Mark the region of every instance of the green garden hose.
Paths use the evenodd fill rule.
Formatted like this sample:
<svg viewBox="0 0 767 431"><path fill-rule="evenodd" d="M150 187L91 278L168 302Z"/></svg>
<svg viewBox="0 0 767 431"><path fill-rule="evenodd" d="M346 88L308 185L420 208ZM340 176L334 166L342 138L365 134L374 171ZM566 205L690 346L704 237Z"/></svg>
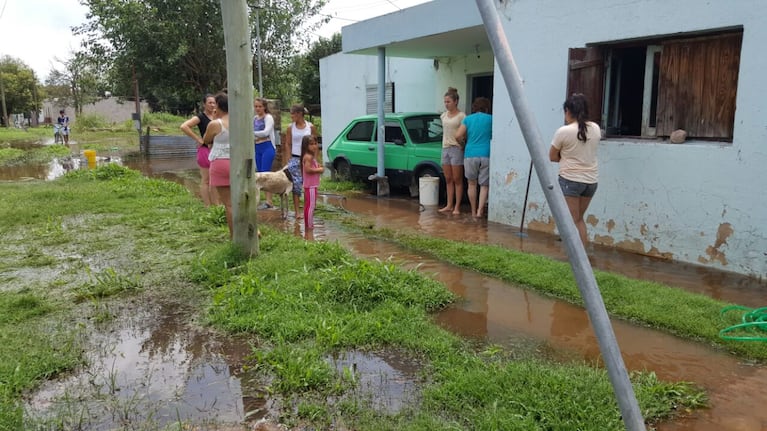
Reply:
<svg viewBox="0 0 767 431"><path fill-rule="evenodd" d="M729 340L748 341L767 341L767 307L763 307L754 309L737 305L731 305L723 308L720 313L722 317L734 310L739 310L743 312L741 323L727 327L719 332L719 336L723 339Z"/></svg>

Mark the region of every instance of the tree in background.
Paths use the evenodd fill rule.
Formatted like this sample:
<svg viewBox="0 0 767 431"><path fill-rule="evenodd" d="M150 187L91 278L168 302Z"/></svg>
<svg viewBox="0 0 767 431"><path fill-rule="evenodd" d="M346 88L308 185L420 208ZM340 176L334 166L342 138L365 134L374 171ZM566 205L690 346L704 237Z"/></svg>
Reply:
<svg viewBox="0 0 767 431"><path fill-rule="evenodd" d="M113 85L113 94L133 95L134 72L139 85L140 96L148 101L152 109L178 113L188 113L198 107L203 94L220 90L226 87L226 64L220 2L207 0L80 0L89 9L88 22L74 29L75 34L84 36L83 48L93 62L109 67L107 79ZM262 34L261 52L265 92L268 97L285 99L295 95L295 76L291 61L302 41L297 37L309 19L316 15L327 0L249 0L252 24L255 29L254 12L258 7L259 25Z"/></svg>
<svg viewBox="0 0 767 431"><path fill-rule="evenodd" d="M103 78L103 73L93 61L91 57L82 52L75 53L67 60L56 59L58 66L51 69L45 83L48 95L56 100L56 106L60 108L72 106L78 114L82 113L83 106L96 101L108 90Z"/></svg>
<svg viewBox="0 0 767 431"><path fill-rule="evenodd" d="M32 69L19 59L14 58L7 55L0 58L0 88L1 92L0 96L3 110L0 120L5 127L9 126L7 115L18 113L24 113L27 118L33 112L37 112L41 106L40 98L41 94L37 79Z"/></svg>
<svg viewBox="0 0 767 431"><path fill-rule="evenodd" d="M309 50L306 54L300 56L298 63L299 98L309 105L320 104L320 76L319 63L320 59L342 51L342 42L341 33L335 33L330 39L322 38L312 44Z"/></svg>
<svg viewBox="0 0 767 431"><path fill-rule="evenodd" d="M282 100L285 107L300 99L298 88L300 83L297 59L301 51L307 48L313 31L330 19L325 17L312 24L307 24L317 15L328 0L261 0L251 2L252 33L255 41L260 35L262 73L264 84L264 97ZM258 83L258 54L254 48L253 68L254 74L254 83ZM257 30L255 22L256 15L260 21Z"/></svg>

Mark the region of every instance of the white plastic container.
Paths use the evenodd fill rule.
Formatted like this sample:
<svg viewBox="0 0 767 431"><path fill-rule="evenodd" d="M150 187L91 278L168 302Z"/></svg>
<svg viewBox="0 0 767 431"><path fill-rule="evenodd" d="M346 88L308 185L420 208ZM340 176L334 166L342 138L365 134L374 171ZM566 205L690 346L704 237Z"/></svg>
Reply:
<svg viewBox="0 0 767 431"><path fill-rule="evenodd" d="M439 177L419 177L419 201L422 206L437 206L439 202L439 185L440 181Z"/></svg>

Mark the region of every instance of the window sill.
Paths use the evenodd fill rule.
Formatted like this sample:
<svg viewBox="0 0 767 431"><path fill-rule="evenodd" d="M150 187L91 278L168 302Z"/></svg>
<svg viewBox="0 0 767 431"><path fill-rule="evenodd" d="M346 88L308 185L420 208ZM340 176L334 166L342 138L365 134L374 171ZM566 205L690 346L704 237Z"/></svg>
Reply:
<svg viewBox="0 0 767 431"><path fill-rule="evenodd" d="M729 141L702 140L690 139L678 144L673 143L667 138L642 137L634 136L609 136L602 138L601 142L608 144L628 144L662 146L682 146L705 147L732 147L733 143Z"/></svg>

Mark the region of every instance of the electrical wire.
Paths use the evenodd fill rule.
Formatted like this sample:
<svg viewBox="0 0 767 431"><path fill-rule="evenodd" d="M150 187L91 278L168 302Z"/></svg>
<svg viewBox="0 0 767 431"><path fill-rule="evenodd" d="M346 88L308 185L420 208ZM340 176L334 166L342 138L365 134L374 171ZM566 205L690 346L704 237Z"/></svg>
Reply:
<svg viewBox="0 0 767 431"><path fill-rule="evenodd" d="M720 314L724 321L726 315L734 311L742 311L741 323L730 326L721 330L719 333L720 338L727 340L746 341L767 341L767 307L763 307L754 309L738 305L733 305L722 308Z"/></svg>

